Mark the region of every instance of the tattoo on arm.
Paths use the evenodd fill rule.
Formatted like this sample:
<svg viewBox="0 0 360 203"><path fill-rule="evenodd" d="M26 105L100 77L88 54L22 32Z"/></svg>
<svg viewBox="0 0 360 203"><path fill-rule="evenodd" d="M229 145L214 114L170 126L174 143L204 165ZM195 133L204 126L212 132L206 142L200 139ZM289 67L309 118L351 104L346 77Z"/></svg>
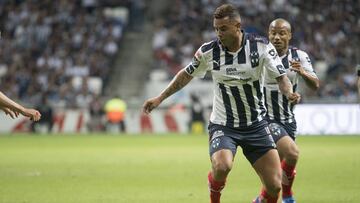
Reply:
<svg viewBox="0 0 360 203"><path fill-rule="evenodd" d="M185 86L191 81L193 77L187 73L186 73L184 69L180 71L177 74L167 87L160 95L161 100L163 100L170 96L181 89Z"/></svg>

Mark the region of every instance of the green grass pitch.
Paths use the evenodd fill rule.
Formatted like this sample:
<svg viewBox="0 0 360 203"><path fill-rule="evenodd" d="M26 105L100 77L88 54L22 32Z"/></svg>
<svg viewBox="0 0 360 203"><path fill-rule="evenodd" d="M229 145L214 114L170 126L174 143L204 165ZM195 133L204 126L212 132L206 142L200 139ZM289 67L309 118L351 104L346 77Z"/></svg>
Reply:
<svg viewBox="0 0 360 203"><path fill-rule="evenodd" d="M86 135L0 135L0 203L186 203L209 203L206 179L210 164L208 154L207 136L171 135L104 135L100 134ZM296 198L299 203L360 203L360 136L301 136L297 139L301 152L301 158L298 165L298 173L294 187L296 194ZM238 151L233 169L228 179L228 183L223 193L222 203L250 203L260 190L260 183L255 173L240 151Z"/></svg>

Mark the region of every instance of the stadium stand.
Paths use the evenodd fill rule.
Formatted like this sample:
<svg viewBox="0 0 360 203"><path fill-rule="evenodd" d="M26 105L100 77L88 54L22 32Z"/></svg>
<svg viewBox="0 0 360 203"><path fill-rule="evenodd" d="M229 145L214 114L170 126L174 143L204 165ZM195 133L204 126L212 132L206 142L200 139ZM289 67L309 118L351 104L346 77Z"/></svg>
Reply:
<svg viewBox="0 0 360 203"><path fill-rule="evenodd" d="M43 95L48 95L49 102L55 107L88 108L95 95L101 95L106 84L113 61L118 52L127 18L123 16L112 15L111 9L121 6L127 10L128 1L112 1L82 0L78 1L64 0L57 1L45 0L34 0L26 1L19 0L15 1L1 1L0 6L1 15L0 26L1 31L0 54L0 88L6 95L32 105L38 105Z"/></svg>

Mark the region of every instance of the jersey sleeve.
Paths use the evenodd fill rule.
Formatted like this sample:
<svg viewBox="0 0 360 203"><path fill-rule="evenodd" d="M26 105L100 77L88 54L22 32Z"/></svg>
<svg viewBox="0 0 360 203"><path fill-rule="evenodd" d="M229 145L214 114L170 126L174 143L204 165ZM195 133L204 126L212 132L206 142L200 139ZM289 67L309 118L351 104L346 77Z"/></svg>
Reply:
<svg viewBox="0 0 360 203"><path fill-rule="evenodd" d="M299 50L298 53L301 65L307 73L308 73L312 76L317 78L317 76L314 70L310 59L307 53L303 51Z"/></svg>
<svg viewBox="0 0 360 203"><path fill-rule="evenodd" d="M269 77L274 79L286 74L285 68L284 67L282 63L274 46L270 43L269 42L266 46L263 56L264 58L264 66L266 67L266 71Z"/></svg>
<svg viewBox="0 0 360 203"><path fill-rule="evenodd" d="M203 78L208 70L209 68L203 52L202 53L201 46L194 55L191 62L185 67L185 71L191 76Z"/></svg>

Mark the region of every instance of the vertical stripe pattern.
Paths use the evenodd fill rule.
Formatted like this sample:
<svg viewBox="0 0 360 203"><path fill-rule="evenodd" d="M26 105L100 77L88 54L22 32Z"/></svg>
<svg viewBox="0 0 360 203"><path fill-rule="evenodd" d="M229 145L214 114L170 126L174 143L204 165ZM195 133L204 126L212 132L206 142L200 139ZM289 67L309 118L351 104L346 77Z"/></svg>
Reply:
<svg viewBox="0 0 360 203"><path fill-rule="evenodd" d="M265 103L267 110L268 108L267 114L270 119L278 121L284 123L290 123L295 121L293 110L294 110L294 105L291 103L289 101L281 92L278 88L275 91L273 88L269 88L265 87L264 90L264 95L270 94L270 96L266 97L265 95ZM287 54L282 60L283 65L285 69L289 69L290 66L289 61L292 60L296 61L300 61L296 48L289 48L289 50ZM297 82L296 80L292 87L294 93L297 89Z"/></svg>
<svg viewBox="0 0 360 203"><path fill-rule="evenodd" d="M213 50L213 70L220 70L220 48L218 44L215 44Z"/></svg>
<svg viewBox="0 0 360 203"><path fill-rule="evenodd" d="M226 88L224 84L219 84L219 88L220 88L223 100L224 108L225 106L226 116L226 126L234 126L234 118L232 110L232 108L229 95L228 96Z"/></svg>

